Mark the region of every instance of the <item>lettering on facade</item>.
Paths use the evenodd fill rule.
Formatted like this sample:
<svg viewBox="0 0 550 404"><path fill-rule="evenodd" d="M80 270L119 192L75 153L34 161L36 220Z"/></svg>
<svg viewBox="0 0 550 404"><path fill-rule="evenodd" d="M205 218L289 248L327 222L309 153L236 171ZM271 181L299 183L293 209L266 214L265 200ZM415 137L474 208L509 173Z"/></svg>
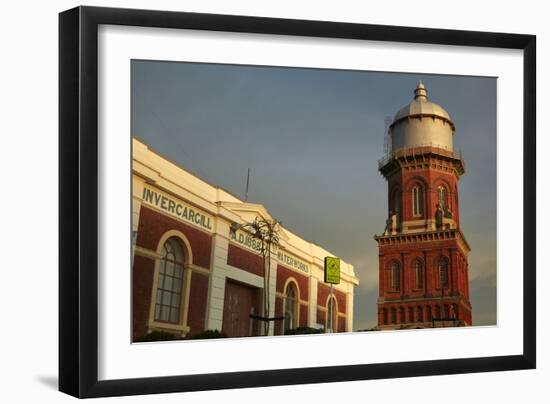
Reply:
<svg viewBox="0 0 550 404"><path fill-rule="evenodd" d="M287 265L304 272L309 272L308 265L302 261L299 260L281 251L277 251L277 260L281 263Z"/></svg>
<svg viewBox="0 0 550 404"><path fill-rule="evenodd" d="M231 240L239 244L255 251L259 253L261 252L261 242L257 239L245 233L241 232L235 232L231 234Z"/></svg>
<svg viewBox="0 0 550 404"><path fill-rule="evenodd" d="M212 231L212 218L209 216L201 212L197 209L151 189L144 187L143 196L143 201L172 215L186 222L191 223L207 230Z"/></svg>
<svg viewBox="0 0 550 404"><path fill-rule="evenodd" d="M275 248L274 255L277 261L282 264L299 270L308 274L309 270L309 265L293 256L286 253L280 249ZM232 241L253 251L257 253L261 253L261 242L257 239L246 233L241 231L233 232L230 237Z"/></svg>

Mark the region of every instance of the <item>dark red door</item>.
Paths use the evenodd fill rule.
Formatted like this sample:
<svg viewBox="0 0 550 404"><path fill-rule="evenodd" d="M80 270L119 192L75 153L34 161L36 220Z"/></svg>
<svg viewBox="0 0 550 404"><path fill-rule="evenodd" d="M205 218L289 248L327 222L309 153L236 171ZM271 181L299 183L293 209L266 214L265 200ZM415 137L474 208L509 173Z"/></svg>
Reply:
<svg viewBox="0 0 550 404"><path fill-rule="evenodd" d="M255 321L251 322L250 317L250 313L258 314L257 305L258 307L258 289L256 288L237 283L227 280L225 290L223 324L223 331L230 337L240 337L253 335L257 335L256 330L257 326Z"/></svg>

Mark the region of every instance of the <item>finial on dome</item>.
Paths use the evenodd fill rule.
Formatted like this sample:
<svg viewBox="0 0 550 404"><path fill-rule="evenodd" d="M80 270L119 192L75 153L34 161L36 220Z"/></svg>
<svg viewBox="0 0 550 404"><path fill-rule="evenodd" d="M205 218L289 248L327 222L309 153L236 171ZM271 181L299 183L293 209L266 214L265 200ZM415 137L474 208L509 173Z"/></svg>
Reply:
<svg viewBox="0 0 550 404"><path fill-rule="evenodd" d="M427 91L422 81L419 81L419 82L414 92L415 96L414 98L415 100L419 99L423 100L427 100Z"/></svg>

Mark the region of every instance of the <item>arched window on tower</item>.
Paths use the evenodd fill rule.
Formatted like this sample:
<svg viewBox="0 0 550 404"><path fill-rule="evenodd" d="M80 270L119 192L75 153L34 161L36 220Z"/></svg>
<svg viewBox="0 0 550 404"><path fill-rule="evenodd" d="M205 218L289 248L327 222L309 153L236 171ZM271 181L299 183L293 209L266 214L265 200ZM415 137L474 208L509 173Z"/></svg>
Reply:
<svg viewBox="0 0 550 404"><path fill-rule="evenodd" d="M413 216L422 216L423 214L423 191L421 186L417 185L413 187L412 194L412 206Z"/></svg>
<svg viewBox="0 0 550 404"><path fill-rule="evenodd" d="M401 193L399 189L397 189L392 192L390 202L390 213L396 214L399 217L401 210Z"/></svg>
<svg viewBox="0 0 550 404"><path fill-rule="evenodd" d="M297 293L296 288L294 282L289 282L286 288L285 295L284 330L283 332L296 328L297 314Z"/></svg>
<svg viewBox="0 0 550 404"><path fill-rule="evenodd" d="M155 320L174 323L180 322L180 312L183 277L184 261L184 254L180 243L176 238L171 237L164 243L161 255L160 265L157 283L155 310Z"/></svg>
<svg viewBox="0 0 550 404"><path fill-rule="evenodd" d="M440 184L437 188L437 202L440 207L444 217L448 218L452 218L452 205L447 188Z"/></svg>
<svg viewBox="0 0 550 404"><path fill-rule="evenodd" d="M418 289L422 289L423 287L423 265L421 260L420 259L416 259L414 263L415 288Z"/></svg>
<svg viewBox="0 0 550 404"><path fill-rule="evenodd" d="M400 267L398 263L394 261L391 264L390 268L390 272L391 282L390 282L392 290L399 290L401 282L400 281Z"/></svg>
<svg viewBox="0 0 550 404"><path fill-rule="evenodd" d="M440 287L444 288L448 287L449 282L448 265L448 260L444 257L442 257L439 262L439 273Z"/></svg>
<svg viewBox="0 0 550 404"><path fill-rule="evenodd" d="M443 186L441 185L437 187L437 200L439 205L444 212L446 212L448 207L448 196L447 189Z"/></svg>

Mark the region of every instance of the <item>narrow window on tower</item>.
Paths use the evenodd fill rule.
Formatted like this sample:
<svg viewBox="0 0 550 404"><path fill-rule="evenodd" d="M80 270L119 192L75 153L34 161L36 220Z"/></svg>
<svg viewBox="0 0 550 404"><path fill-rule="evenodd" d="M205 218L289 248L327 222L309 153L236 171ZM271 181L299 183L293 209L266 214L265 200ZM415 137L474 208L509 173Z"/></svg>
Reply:
<svg viewBox="0 0 550 404"><path fill-rule="evenodd" d="M443 288L448 287L448 262L446 258L441 258L439 264L439 270L440 286Z"/></svg>
<svg viewBox="0 0 550 404"><path fill-rule="evenodd" d="M418 289L422 289L423 287L423 267L422 262L420 259L416 259L414 264L415 282L415 288Z"/></svg>
<svg viewBox="0 0 550 404"><path fill-rule="evenodd" d="M418 306L417 309L417 321L419 322L423 322L423 310L421 306Z"/></svg>
<svg viewBox="0 0 550 404"><path fill-rule="evenodd" d="M397 290L401 289L400 288L400 267L398 263L394 261L394 262L391 263L390 271L391 281L391 285L392 289Z"/></svg>
<svg viewBox="0 0 550 404"><path fill-rule="evenodd" d="M450 311L449 306L450 305L446 304L444 306L444 317L447 319L451 318L450 317Z"/></svg>
<svg viewBox="0 0 550 404"><path fill-rule="evenodd" d="M423 214L423 192L421 187L417 185L413 188L413 194L412 192L413 200L413 216L422 216Z"/></svg>
<svg viewBox="0 0 550 404"><path fill-rule="evenodd" d="M441 208L444 212L447 210L447 203L448 199L447 195L447 191L445 187L440 185L437 188L438 203Z"/></svg>
<svg viewBox="0 0 550 404"><path fill-rule="evenodd" d="M401 194L399 190L395 190L392 194L390 204L390 214L394 214L398 216L399 216L401 209Z"/></svg>
<svg viewBox="0 0 550 404"><path fill-rule="evenodd" d="M450 218L452 218L451 202L449 196L447 189L445 186L441 185L437 187L437 203L439 206L443 214L443 217Z"/></svg>

